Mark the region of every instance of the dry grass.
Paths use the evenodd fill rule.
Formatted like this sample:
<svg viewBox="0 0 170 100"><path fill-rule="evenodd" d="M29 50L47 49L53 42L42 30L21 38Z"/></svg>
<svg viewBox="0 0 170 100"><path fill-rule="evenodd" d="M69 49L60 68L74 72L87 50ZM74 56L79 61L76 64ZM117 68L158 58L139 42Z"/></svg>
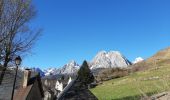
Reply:
<svg viewBox="0 0 170 100"><path fill-rule="evenodd" d="M154 94L161 93L159 92L169 91L170 89L170 67L169 60L163 60L165 61L160 61L155 64L146 65L149 66L146 70L144 70L137 72L133 72L129 75L121 78L114 79L107 81L93 89L90 90L100 99L98 100L136 100L140 99L144 97L146 98ZM142 65L139 66L142 67Z"/></svg>

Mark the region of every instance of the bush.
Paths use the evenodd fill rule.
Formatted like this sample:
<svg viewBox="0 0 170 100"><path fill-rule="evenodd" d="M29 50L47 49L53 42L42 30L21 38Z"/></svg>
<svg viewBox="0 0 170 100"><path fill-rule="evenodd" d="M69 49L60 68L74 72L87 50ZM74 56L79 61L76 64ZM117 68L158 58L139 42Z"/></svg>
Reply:
<svg viewBox="0 0 170 100"><path fill-rule="evenodd" d="M99 72L96 78L97 82L110 80L113 79L122 77L128 75L129 73L128 69L114 68L106 68L108 69L104 69Z"/></svg>

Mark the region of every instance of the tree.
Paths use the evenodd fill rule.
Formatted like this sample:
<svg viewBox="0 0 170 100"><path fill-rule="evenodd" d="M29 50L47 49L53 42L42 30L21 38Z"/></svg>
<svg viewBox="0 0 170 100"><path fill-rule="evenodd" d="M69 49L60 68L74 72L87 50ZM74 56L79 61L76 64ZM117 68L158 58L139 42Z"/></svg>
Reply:
<svg viewBox="0 0 170 100"><path fill-rule="evenodd" d="M0 16L2 15L3 4L3 0L0 0ZM1 18L2 17L0 17L0 18Z"/></svg>
<svg viewBox="0 0 170 100"><path fill-rule="evenodd" d="M94 77L90 69L89 68L87 61L84 61L81 67L78 72L78 77L80 81L86 85L92 83L94 81Z"/></svg>
<svg viewBox="0 0 170 100"><path fill-rule="evenodd" d="M42 30L34 30L30 28L29 23L34 16L36 15L36 11L33 5L32 4L32 0L0 0L0 5L3 5L1 6L0 7L0 40L0 60L3 65L3 71L1 72L0 79L0 85L1 83L7 67L9 63L13 62L14 58L18 55L20 55L24 54L30 50L37 39L40 35L40 31Z"/></svg>
<svg viewBox="0 0 170 100"><path fill-rule="evenodd" d="M2 23L2 19L1 21L2 15L3 10L4 0L0 0L0 29L1 29L2 25L3 27ZM2 35L1 30L0 31L0 43L1 43L3 39L2 40ZM0 55L1 53L1 48L0 50ZM0 46L1 46L1 45L0 44Z"/></svg>

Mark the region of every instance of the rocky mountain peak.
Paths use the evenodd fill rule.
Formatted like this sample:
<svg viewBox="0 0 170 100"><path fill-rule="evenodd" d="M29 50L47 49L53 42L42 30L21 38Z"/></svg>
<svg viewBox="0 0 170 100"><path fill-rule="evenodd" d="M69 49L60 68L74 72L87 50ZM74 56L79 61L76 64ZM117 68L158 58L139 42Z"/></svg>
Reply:
<svg viewBox="0 0 170 100"><path fill-rule="evenodd" d="M121 67L128 67L126 66L131 65L131 62L124 57L119 51L112 51L108 52L104 51L102 51L98 53L91 62L91 69L102 68L106 68Z"/></svg>
<svg viewBox="0 0 170 100"><path fill-rule="evenodd" d="M75 74L78 70L79 69L79 65L73 60L71 60L71 61L63 66L64 67L58 68L50 68L44 71L46 76L52 75L63 74Z"/></svg>
<svg viewBox="0 0 170 100"><path fill-rule="evenodd" d="M61 68L61 73L64 74L72 74L78 71L79 67L79 65L73 60L68 63L69 64L64 65L62 69Z"/></svg>
<svg viewBox="0 0 170 100"><path fill-rule="evenodd" d="M70 62L65 65L65 66L69 67L80 66L73 60L70 61Z"/></svg>

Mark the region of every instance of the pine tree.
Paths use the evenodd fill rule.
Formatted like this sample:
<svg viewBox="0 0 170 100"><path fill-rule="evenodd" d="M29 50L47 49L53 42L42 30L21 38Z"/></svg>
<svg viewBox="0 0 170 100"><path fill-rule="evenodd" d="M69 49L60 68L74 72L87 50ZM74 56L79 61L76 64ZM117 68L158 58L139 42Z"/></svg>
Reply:
<svg viewBox="0 0 170 100"><path fill-rule="evenodd" d="M90 70L88 65L87 62L88 61L84 61L81 67L78 72L78 77L81 82L86 85L92 83L94 81L94 77L92 73L91 74L91 70Z"/></svg>

